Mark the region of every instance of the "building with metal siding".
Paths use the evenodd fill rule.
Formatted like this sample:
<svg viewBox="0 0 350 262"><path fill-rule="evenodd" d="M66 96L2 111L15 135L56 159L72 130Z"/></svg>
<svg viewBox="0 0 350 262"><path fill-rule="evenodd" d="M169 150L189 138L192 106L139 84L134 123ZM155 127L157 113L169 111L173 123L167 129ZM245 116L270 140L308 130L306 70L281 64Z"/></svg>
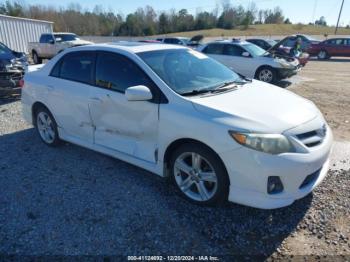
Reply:
<svg viewBox="0 0 350 262"><path fill-rule="evenodd" d="M38 42L39 38L42 33L49 33L53 32L53 22L47 21L38 20L22 18L0 15L0 42L5 44L12 49L16 51L24 52L28 53L27 47L29 42Z"/></svg>

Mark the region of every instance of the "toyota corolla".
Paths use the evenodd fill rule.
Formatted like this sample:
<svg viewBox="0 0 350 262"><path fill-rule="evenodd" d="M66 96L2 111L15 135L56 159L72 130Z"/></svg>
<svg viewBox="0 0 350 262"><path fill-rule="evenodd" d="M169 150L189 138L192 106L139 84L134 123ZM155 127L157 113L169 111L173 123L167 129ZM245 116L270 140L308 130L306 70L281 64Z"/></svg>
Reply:
<svg viewBox="0 0 350 262"><path fill-rule="evenodd" d="M332 133L321 113L313 103L291 92L260 81L244 79L225 66L201 53L181 46L138 43L114 43L80 47L68 49L53 58L41 69L27 74L22 92L23 113L26 120L34 125L42 141L49 146L58 146L61 141L67 141L120 159L164 177L170 177L180 194L196 204L215 205L227 200L254 207L268 209L286 206L307 195L323 180L327 173L332 142Z"/></svg>

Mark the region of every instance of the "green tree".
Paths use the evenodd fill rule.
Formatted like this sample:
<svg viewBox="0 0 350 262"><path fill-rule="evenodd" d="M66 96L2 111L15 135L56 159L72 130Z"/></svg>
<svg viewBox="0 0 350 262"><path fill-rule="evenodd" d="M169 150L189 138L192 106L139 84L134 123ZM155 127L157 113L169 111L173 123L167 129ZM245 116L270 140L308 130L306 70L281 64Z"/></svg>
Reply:
<svg viewBox="0 0 350 262"><path fill-rule="evenodd" d="M163 12L162 12L159 17L158 28L158 33L161 34L165 34L169 32L170 31L169 24L169 19L167 14Z"/></svg>

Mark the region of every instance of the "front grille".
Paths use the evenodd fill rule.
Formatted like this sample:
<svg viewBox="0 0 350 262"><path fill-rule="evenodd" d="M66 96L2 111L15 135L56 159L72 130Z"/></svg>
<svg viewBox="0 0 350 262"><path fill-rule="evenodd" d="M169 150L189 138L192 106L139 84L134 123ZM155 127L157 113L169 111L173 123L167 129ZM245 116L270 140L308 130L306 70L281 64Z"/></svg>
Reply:
<svg viewBox="0 0 350 262"><path fill-rule="evenodd" d="M322 128L304 133L296 135L297 138L306 146L310 148L313 147L320 145L323 141L324 137L326 136L326 132L327 130L325 124Z"/></svg>
<svg viewBox="0 0 350 262"><path fill-rule="evenodd" d="M315 172L307 176L303 182L300 186L299 189L303 189L303 188L308 186L314 183L315 183L318 178L321 171L321 169L320 169Z"/></svg>

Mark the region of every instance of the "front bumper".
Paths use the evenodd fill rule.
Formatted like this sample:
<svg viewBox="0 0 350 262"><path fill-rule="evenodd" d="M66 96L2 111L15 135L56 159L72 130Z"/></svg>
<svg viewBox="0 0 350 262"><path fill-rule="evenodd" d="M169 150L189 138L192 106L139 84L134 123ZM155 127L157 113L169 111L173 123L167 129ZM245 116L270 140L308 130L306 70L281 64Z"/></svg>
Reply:
<svg viewBox="0 0 350 262"><path fill-rule="evenodd" d="M277 76L278 79L282 79L289 78L297 74L301 69L299 66L289 69L285 68L276 68Z"/></svg>
<svg viewBox="0 0 350 262"><path fill-rule="evenodd" d="M328 131L322 143L306 153L286 153L278 155L272 155L263 153L243 147L239 149L221 154L220 155L227 169L230 180L230 184L229 201L258 208L267 209L279 208L290 205L296 200L302 198L311 192L325 177L328 171L329 165L329 160L333 138L332 131L328 127ZM267 189L268 176L278 176L283 183L284 189L281 193L273 194L268 194ZM302 185L307 177L317 171L317 176L303 187Z"/></svg>
<svg viewBox="0 0 350 262"><path fill-rule="evenodd" d="M5 72L0 72L0 87L5 88L12 88L19 87L20 80L22 80L24 75L24 72L19 70L15 70L11 71Z"/></svg>

